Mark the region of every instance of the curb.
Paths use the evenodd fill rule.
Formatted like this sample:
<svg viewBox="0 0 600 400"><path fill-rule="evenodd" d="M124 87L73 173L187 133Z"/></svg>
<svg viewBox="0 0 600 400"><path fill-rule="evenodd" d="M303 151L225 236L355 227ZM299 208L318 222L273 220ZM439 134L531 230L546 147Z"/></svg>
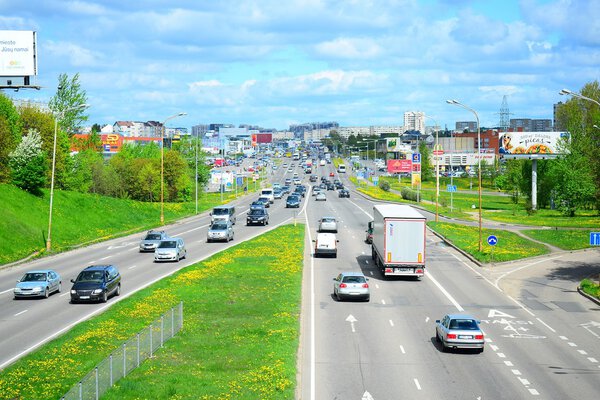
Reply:
<svg viewBox="0 0 600 400"><path fill-rule="evenodd" d="M600 299L595 298L595 297L588 294L583 291L579 285L576 290L584 297L591 301L600 306Z"/></svg>

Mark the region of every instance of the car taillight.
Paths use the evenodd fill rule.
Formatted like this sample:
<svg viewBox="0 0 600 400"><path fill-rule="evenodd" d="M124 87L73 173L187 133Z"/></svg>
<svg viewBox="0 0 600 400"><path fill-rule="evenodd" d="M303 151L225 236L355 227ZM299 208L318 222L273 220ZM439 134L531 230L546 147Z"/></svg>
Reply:
<svg viewBox="0 0 600 400"><path fill-rule="evenodd" d="M457 337L457 335L455 334L448 334L447 337L449 339L456 339Z"/></svg>
<svg viewBox="0 0 600 400"><path fill-rule="evenodd" d="M421 269L417 269L416 272L418 274L423 274L423 270Z"/></svg>
<svg viewBox="0 0 600 400"><path fill-rule="evenodd" d="M483 340L484 339L484 335L482 334L477 334L476 336L475 334L475 339L479 340Z"/></svg>
<svg viewBox="0 0 600 400"><path fill-rule="evenodd" d="M392 272L392 268L386 268L385 271L385 273L391 273Z"/></svg>
<svg viewBox="0 0 600 400"><path fill-rule="evenodd" d="M369 288L369 287L368 283L365 283L361 286L364 288Z"/></svg>
<svg viewBox="0 0 600 400"><path fill-rule="evenodd" d="M345 288L348 286L344 283L341 283L340 286L340 288Z"/></svg>

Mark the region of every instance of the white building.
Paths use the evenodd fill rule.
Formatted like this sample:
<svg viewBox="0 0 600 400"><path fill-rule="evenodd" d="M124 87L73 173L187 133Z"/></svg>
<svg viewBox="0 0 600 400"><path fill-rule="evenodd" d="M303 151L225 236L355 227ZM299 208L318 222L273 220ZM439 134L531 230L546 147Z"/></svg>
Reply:
<svg viewBox="0 0 600 400"><path fill-rule="evenodd" d="M425 134L425 113L420 111L408 111L404 113L404 127L408 130L413 130L418 131Z"/></svg>

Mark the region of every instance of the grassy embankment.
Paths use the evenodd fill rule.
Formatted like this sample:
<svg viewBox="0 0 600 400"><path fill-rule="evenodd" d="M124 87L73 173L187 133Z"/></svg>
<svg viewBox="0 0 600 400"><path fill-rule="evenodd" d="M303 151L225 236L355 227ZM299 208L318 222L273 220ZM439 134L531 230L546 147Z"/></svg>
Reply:
<svg viewBox="0 0 600 400"><path fill-rule="evenodd" d="M597 285L593 280L589 279L584 279L580 284L580 288L586 293L600 300L600 280L599 280Z"/></svg>
<svg viewBox="0 0 600 400"><path fill-rule="evenodd" d="M160 202L150 203L56 190L54 196L52 230L52 252L59 252L68 250L83 243L89 243L103 240L153 228L160 225ZM48 226L49 192L45 191L43 197L33 196L11 185L0 184L0 265L18 260L37 252L44 253ZM195 214L195 201L183 203L165 203L164 208L165 222L168 223ZM220 193L202 193L199 197L199 213L221 203ZM224 195L224 203L235 199L235 192L229 192ZM254 184L249 184L249 192L254 191ZM242 196L241 190L237 195Z"/></svg>
<svg viewBox="0 0 600 400"><path fill-rule="evenodd" d="M115 304L103 314L80 324L64 335L18 361L0 373L0 391L2 398L37 399L58 398L119 345L149 324L169 307L184 301L184 328L150 359L117 383L103 398L108 399L259 399L292 399L296 385L296 357L298 345L304 239L304 225L280 227L257 238L241 244L185 269Z"/></svg>

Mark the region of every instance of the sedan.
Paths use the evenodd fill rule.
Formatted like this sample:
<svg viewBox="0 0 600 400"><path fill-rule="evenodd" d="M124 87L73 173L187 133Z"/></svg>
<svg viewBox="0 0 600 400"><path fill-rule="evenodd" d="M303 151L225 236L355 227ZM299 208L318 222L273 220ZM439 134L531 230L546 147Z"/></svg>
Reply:
<svg viewBox="0 0 600 400"><path fill-rule="evenodd" d="M333 293L337 300L350 299L361 299L365 301L370 301L370 292L368 280L361 272L342 272L336 278L332 278L334 282L333 287Z"/></svg>
<svg viewBox="0 0 600 400"><path fill-rule="evenodd" d="M340 198L350 198L350 194L349 190L345 189L340 189L342 190L339 190L338 194Z"/></svg>
<svg viewBox="0 0 600 400"><path fill-rule="evenodd" d="M166 261L175 261L179 262L179 259L186 258L187 252L183 239L179 238L170 238L167 240L161 241L156 250L155 251L154 262Z"/></svg>
<svg viewBox="0 0 600 400"><path fill-rule="evenodd" d="M336 219L333 217L326 216L328 217L323 217L319 220L318 231L319 232L333 232L337 233L338 232L338 228Z"/></svg>
<svg viewBox="0 0 600 400"><path fill-rule="evenodd" d="M484 352L484 332L479 328L480 321L469 315L459 314L446 314L442 320L436 320L436 341L441 343L443 352L452 348L456 349L461 348L472 349L476 349L480 352Z"/></svg>
<svg viewBox="0 0 600 400"><path fill-rule="evenodd" d="M269 208L270 206L270 199L267 197L259 197L257 201L258 202L262 203L265 208Z"/></svg>
<svg viewBox="0 0 600 400"><path fill-rule="evenodd" d="M292 194L288 196L286 200L286 208L299 208L300 206L300 196L293 194Z"/></svg>
<svg viewBox="0 0 600 400"><path fill-rule="evenodd" d="M52 270L33 270L25 273L22 278L18 280L13 292L15 299L29 297L41 297L48 298L51 293L61 291L62 285L61 279L58 273Z"/></svg>
<svg viewBox="0 0 600 400"><path fill-rule="evenodd" d="M231 223L227 221L219 221L212 224L209 228L207 235L207 242L218 241L225 241L227 242L234 239L234 233L233 228Z"/></svg>
<svg viewBox="0 0 600 400"><path fill-rule="evenodd" d="M317 194L315 198L316 201L326 201L326 194L323 192L321 192Z"/></svg>

